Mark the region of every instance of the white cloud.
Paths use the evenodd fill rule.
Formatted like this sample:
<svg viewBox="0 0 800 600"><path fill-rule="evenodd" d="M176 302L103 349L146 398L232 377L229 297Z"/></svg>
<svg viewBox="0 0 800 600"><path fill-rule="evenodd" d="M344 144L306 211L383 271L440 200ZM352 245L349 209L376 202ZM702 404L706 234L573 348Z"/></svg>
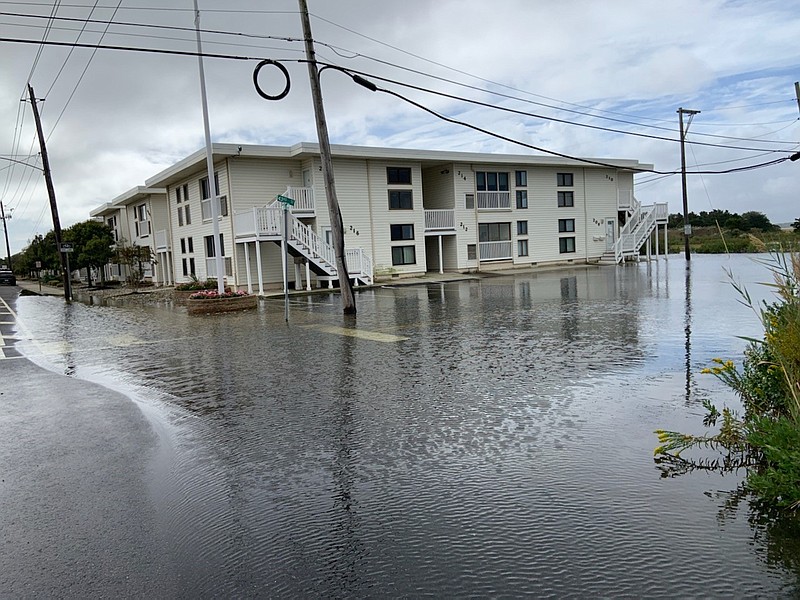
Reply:
<svg viewBox="0 0 800 600"><path fill-rule="evenodd" d="M561 119L677 139L677 107L703 110L692 123L689 139L785 150L778 155L698 146L688 156L689 165L748 159L705 167L721 170L787 155L793 147L769 145L768 140L799 140L792 86L800 64L795 35L800 28L800 8L796 1L741 2L681 0L668 3L651 0L532 2L528 0L408 0L400 4L362 0L309 0L316 40L338 46L338 50L318 45L320 59L385 77ZM195 58L100 50L48 143L63 225L87 218L91 209L142 182L157 171L199 148L203 138ZM337 143L526 153L524 148L445 123L392 97L363 90L338 71L326 70L322 79L332 141ZM205 62L214 141L285 144L316 139L305 64L288 62L293 89L283 102L266 102L256 95L250 79L255 63L210 59ZM679 148L674 142L623 135L465 105L450 100L381 83L441 112L533 145L584 156L635 158L667 171L679 166ZM791 221L800 216L795 190L800 189L800 163L788 163L741 174L689 176L690 209L764 210L773 221ZM28 151L34 139L29 105L19 103L38 46L1 43L4 58L0 76L0 155ZM45 233L51 226L41 173L18 168L0 163L0 198L15 213L9 227L15 252L36 232ZM279 13L203 12L204 28L283 37L301 37L296 0L276 0L266 5L249 0L230 0L224 10L271 10ZM92 51L78 48L51 92L47 92L69 49L46 47L31 80L39 96L48 96L42 110L46 130L51 130ZM293 60L302 57L301 43L243 37L207 36L206 51ZM105 43L194 50L194 33L112 26ZM534 101L587 113L586 106L615 119L661 126L664 130L605 120L506 99L390 67L390 63ZM151 0L126 0L116 20L193 27L192 12L140 10ZM681 210L679 177L642 176L638 194L643 201L669 201L672 213ZM30 21L5 17L1 37L40 39L43 29L10 25ZM49 7L32 2L19 8L19 12L49 14ZM87 17L89 8L59 8L60 16ZM75 40L77 33L54 29L49 39ZM25 116L18 145L14 128L20 106ZM758 139L743 141L704 138L699 133ZM263 85L279 85L275 71L264 71ZM185 8L186 3L168 0L164 8ZM119 33L148 33L162 38L123 36ZM344 49L379 59L354 58ZM107 19L112 11L105 9L94 16ZM201 9L211 8L210 0L200 0Z"/></svg>

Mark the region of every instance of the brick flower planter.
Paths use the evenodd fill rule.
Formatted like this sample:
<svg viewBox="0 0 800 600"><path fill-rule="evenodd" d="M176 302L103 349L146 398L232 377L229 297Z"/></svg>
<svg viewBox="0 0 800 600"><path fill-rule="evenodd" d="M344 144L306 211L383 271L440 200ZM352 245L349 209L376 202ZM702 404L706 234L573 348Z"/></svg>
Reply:
<svg viewBox="0 0 800 600"><path fill-rule="evenodd" d="M258 298L254 295L236 296L220 298L206 299L196 299L186 298L186 303L188 314L206 314L228 312L244 310L256 308L258 303Z"/></svg>

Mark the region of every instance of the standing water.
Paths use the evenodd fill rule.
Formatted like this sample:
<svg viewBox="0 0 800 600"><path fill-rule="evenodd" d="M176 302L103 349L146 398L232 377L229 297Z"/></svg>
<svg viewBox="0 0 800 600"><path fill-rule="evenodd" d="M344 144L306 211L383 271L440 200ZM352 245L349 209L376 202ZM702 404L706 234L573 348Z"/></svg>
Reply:
<svg viewBox="0 0 800 600"><path fill-rule="evenodd" d="M357 597L637 596L658 597L788 597L798 593L798 571L784 557L780 532L756 522L745 501L737 507L734 494L743 474L696 473L665 478L652 460L656 428L702 433L702 399L737 406L737 398L713 377L698 374L715 356L739 360L745 344L737 335L760 336L758 318L740 302L723 269L728 267L756 296L768 294L754 282L769 280L767 269L747 257L695 256L689 266L679 258L647 264L494 276L477 280L369 289L357 295L359 314L354 322L341 317L338 297L326 294L292 298L290 325L284 323L282 302L264 301L257 312L197 317L173 307L134 308L64 304L54 298L19 298L18 313L32 340L17 345L34 360L74 376L103 382L132 396L160 433L162 448L153 454L152 488L164 529L172 541L173 564L184 596Z"/></svg>

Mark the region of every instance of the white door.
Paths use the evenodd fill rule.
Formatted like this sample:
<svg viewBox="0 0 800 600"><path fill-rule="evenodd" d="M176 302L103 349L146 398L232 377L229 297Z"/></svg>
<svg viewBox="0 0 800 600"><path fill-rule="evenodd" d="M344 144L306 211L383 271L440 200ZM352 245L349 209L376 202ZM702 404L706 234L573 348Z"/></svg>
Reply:
<svg viewBox="0 0 800 600"><path fill-rule="evenodd" d="M613 251L615 242L616 223L615 219L606 219L606 251Z"/></svg>
<svg viewBox="0 0 800 600"><path fill-rule="evenodd" d="M302 173L303 183L303 187L309 188L313 186L312 178L310 169L305 169Z"/></svg>

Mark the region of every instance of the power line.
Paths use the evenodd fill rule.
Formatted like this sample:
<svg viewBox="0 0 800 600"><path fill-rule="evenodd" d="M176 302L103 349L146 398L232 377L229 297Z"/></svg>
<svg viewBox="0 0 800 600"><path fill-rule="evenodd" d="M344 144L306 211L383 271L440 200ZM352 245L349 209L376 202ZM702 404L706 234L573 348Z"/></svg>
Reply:
<svg viewBox="0 0 800 600"><path fill-rule="evenodd" d="M236 10L232 9L203 9L203 13L255 14L298 14L298 11L269 10L243 9ZM180 8L157 6L127 6L121 10L134 11L184 12L194 13L193 9L189 8ZM52 6L47 2L13 2L2 0L0 5L44 6ZM62 2L61 6L67 8L90 8L85 4L63 4ZM113 6L102 6L98 8L113 8Z"/></svg>
<svg viewBox="0 0 800 600"><path fill-rule="evenodd" d="M616 129L561 119L492 104L426 88L364 72L338 66L338 65L328 63L324 66L346 73L351 76L355 74L430 94L504 112L546 120L591 129L664 141L677 142L681 141L672 138ZM712 143L708 142L690 142L700 146L715 147L719 148L760 152L784 152L785 150L746 147ZM797 145L799 142L779 142Z"/></svg>
<svg viewBox="0 0 800 600"><path fill-rule="evenodd" d="M96 54L98 49L94 49L87 62L76 83L75 84L55 122L51 128L46 141L49 140L71 102L90 66ZM103 40L110 25L110 23L102 34L98 43ZM117 7L111 17L112 20L123 0L119 0Z"/></svg>
<svg viewBox="0 0 800 600"><path fill-rule="evenodd" d="M588 106L537 94L479 76L411 52L372 37L315 14L311 14L313 17L355 35L417 59L472 78L477 80L531 96L587 110L638 119L643 119L658 122L670 122L669 120L639 115L632 115L616 111L611 111ZM527 100L493 92L488 92L504 97L509 97L558 110L575 113L594 118L598 118L640 126L671 130L667 128L622 120ZM416 72L420 74L467 87L471 86L404 67L359 53L358 56L399 68ZM720 109L706 109L706 113L715 110L728 110L736 107L727 107ZM795 98L773 102L775 103L794 102ZM752 106L758 106L759 104L741 106L744 108ZM330 46L335 51L334 47Z"/></svg>
<svg viewBox="0 0 800 600"><path fill-rule="evenodd" d="M384 93L395 97L446 122L469 128L492 137L544 153L575 161L616 169L620 167L611 163L579 157L537 146L485 129L467 122L449 117L391 90L381 88L370 82L358 77L353 77L354 81L370 90ZM692 174L726 174L753 170L782 163L789 160L789 156L762 163L720 171L696 171ZM677 171L663 171L631 167L626 169L635 172L644 172L667 175L677 174Z"/></svg>

